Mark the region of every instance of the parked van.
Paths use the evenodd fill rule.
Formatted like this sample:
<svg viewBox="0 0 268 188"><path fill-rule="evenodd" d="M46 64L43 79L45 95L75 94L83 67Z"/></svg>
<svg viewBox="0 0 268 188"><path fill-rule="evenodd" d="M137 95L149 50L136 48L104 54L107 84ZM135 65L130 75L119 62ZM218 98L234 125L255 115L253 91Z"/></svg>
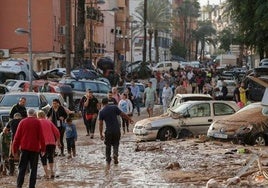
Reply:
<svg viewBox="0 0 268 188"><path fill-rule="evenodd" d="M154 65L153 69L152 67L153 71L168 71L172 68L174 70L176 70L179 66L180 64L176 61L164 61L157 63L155 67Z"/></svg>

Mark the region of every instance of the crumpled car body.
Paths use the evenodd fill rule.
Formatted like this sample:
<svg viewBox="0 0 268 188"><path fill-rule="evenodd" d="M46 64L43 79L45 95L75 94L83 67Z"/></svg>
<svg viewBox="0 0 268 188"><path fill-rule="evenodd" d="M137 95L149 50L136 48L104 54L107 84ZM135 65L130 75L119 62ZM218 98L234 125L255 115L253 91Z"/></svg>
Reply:
<svg viewBox="0 0 268 188"><path fill-rule="evenodd" d="M173 109L171 113L167 113L160 116L148 118L138 121L135 125L133 131L135 135L137 140L141 141L152 140L157 140L164 141L169 140L174 138L178 138L189 137L195 135L206 134L209 126L214 121L225 117L235 113L240 108L232 101L217 101L210 100L206 101L189 101L182 103Z"/></svg>
<svg viewBox="0 0 268 188"><path fill-rule="evenodd" d="M268 118L262 114L262 108L261 103L257 103L253 103L243 108L236 113L230 116L225 118L224 120L220 120L213 122L209 128L207 135L208 136L213 138L224 139L228 140L231 139L238 141L240 143L252 145L268 145Z"/></svg>

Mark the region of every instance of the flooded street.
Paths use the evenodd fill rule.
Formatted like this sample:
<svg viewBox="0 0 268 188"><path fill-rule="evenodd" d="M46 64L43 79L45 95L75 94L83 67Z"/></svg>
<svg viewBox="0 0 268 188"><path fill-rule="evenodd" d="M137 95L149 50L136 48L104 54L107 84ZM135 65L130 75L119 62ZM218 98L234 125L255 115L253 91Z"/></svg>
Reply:
<svg viewBox="0 0 268 188"><path fill-rule="evenodd" d="M77 157L70 159L58 156L55 158L56 164L56 177L53 181L42 178L44 174L40 164L39 165L37 187L57 188L75 187L73 188L88 187L206 187L207 182L213 180L217 183L213 187L225 187L229 182L227 180L232 177L239 176L240 180L234 183L233 187L263 187L268 186L268 182L259 170L257 161L255 161L243 172L243 168L247 166L254 153L261 156L261 165L263 169L267 168L268 162L268 155L266 147L246 147L239 145L234 145L228 142L209 141L204 137L181 140L175 140L164 142L157 141L151 142L142 142L136 143L135 137L131 131L122 136L119 152L119 164L115 166L112 162L110 171L105 171L105 144L99 139L98 127L96 127L95 139L91 139L86 135L84 127L81 120L75 121L78 131L77 152ZM16 187L16 175L12 177L8 176L2 176L0 180L0 187ZM140 117L134 116L135 121L146 117L146 113L142 113ZM28 187L28 174L25 178L24 187Z"/></svg>

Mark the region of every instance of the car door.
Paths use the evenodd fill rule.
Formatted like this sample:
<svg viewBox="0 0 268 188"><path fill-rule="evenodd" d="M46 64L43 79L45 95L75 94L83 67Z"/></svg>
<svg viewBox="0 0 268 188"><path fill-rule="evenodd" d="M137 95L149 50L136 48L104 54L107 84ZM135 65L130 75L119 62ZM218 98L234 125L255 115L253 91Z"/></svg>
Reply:
<svg viewBox="0 0 268 188"><path fill-rule="evenodd" d="M193 133L195 135L202 134L206 134L209 127L213 120L212 113L211 114L212 110L211 103L207 102L203 102L205 103L201 103L193 104L187 111L187 116L184 116L186 117L182 119L182 123L181 127L183 130L183 128L187 129Z"/></svg>
<svg viewBox="0 0 268 188"><path fill-rule="evenodd" d="M85 83L81 81L72 81L71 84L73 92L73 98L76 103L85 95L86 91L86 89L89 89L85 87Z"/></svg>

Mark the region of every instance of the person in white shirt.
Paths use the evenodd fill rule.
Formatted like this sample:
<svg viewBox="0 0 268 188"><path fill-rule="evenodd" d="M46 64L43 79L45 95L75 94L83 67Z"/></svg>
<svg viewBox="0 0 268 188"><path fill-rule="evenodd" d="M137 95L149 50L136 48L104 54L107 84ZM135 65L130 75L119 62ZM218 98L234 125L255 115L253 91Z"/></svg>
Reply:
<svg viewBox="0 0 268 188"><path fill-rule="evenodd" d="M162 97L163 109L163 113L167 112L167 108L170 103L173 96L173 92L171 87L170 87L168 82L166 82L164 88L163 87Z"/></svg>
<svg viewBox="0 0 268 188"><path fill-rule="evenodd" d="M118 104L118 108L123 112L129 116L133 115L132 114L133 107L131 101L127 98L127 94L125 93L124 93L121 95L121 99ZM125 127L127 130L128 133L129 131L129 123L127 119L123 118L122 119L122 124L124 135L125 133Z"/></svg>

